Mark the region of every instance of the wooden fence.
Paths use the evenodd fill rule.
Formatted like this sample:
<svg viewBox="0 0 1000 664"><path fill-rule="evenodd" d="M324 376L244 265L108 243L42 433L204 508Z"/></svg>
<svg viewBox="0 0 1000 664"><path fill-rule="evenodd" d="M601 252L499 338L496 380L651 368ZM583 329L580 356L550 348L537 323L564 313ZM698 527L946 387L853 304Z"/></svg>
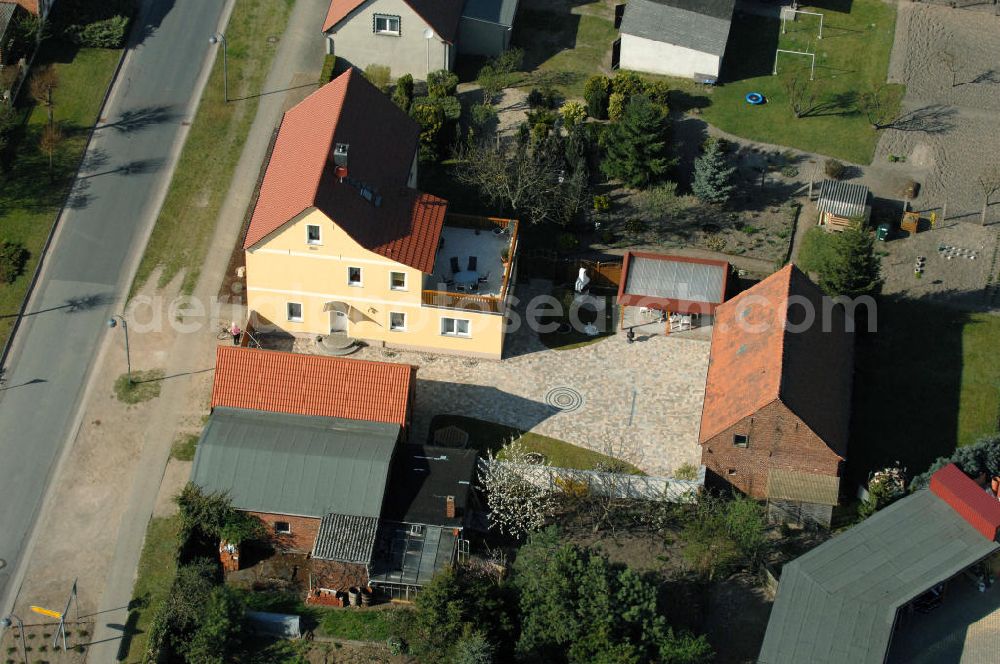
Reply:
<svg viewBox="0 0 1000 664"><path fill-rule="evenodd" d="M584 268L591 280L590 288L605 289L617 291L622 277L622 261L596 261L581 259L565 259L551 256L541 252L525 252L519 258L519 267L521 275L530 278L550 279L557 284L574 283L578 277L580 268Z"/></svg>
<svg viewBox="0 0 1000 664"><path fill-rule="evenodd" d="M497 463L515 471L524 480L536 486L547 488L554 493L566 491L569 487L585 487L589 494L628 499L662 501L678 503L694 502L705 484L706 467L700 465L696 479L692 480L587 470L583 470L528 464L518 464L502 461L479 459L480 466L487 466L491 463Z"/></svg>

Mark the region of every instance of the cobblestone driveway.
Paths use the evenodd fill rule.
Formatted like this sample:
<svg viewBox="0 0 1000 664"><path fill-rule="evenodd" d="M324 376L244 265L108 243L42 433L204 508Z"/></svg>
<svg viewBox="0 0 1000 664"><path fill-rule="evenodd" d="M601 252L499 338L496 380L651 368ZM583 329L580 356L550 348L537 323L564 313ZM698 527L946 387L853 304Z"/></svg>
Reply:
<svg viewBox="0 0 1000 664"><path fill-rule="evenodd" d="M665 474L685 463L699 464L700 450L697 441L710 345L706 339L640 332L635 343L628 345L622 333L582 348L562 351L548 350L525 325L509 340L503 361L478 360L444 355L365 348L351 357L410 363L419 366L413 435L416 440L426 440L431 418L438 414L455 414L479 418L535 432L599 451L617 453L651 474ZM572 407L577 392L583 401L576 410L562 411L546 403L546 395L561 388L570 388L559 393Z"/></svg>

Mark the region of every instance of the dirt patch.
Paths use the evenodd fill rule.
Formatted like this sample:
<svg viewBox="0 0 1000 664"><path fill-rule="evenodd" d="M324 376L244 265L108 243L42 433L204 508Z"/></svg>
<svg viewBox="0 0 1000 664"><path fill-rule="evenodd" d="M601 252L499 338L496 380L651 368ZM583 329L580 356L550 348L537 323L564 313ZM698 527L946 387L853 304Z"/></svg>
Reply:
<svg viewBox="0 0 1000 664"><path fill-rule="evenodd" d="M756 661L765 633L773 601L766 589L760 585L755 577L747 574L738 574L713 586L710 595L705 634L716 651L715 664L751 664Z"/></svg>

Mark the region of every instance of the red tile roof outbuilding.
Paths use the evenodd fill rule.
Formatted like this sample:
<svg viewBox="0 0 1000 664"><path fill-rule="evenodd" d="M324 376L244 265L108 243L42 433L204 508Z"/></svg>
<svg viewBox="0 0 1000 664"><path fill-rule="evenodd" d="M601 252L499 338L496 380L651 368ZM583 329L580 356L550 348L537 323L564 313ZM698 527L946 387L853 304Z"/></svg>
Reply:
<svg viewBox="0 0 1000 664"><path fill-rule="evenodd" d="M210 407L220 406L301 415L331 417L398 424L405 429L409 424L410 399L415 383L416 368L412 365L310 355L227 346L220 346L217 350L215 374Z"/></svg>

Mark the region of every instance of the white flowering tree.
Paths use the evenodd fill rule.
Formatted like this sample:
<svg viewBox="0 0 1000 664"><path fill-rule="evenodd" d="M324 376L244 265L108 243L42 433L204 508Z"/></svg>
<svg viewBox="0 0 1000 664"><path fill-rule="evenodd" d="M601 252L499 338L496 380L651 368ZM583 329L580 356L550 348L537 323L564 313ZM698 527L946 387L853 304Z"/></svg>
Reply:
<svg viewBox="0 0 1000 664"><path fill-rule="evenodd" d="M530 473L535 468L547 466L549 462L537 460L538 455L531 453L520 439L514 439L495 455L490 451L485 462L479 465L479 483L485 491L490 512L490 526L511 537L520 538L543 527L546 519L555 512L557 496L550 486L547 473ZM537 477L540 481L531 481Z"/></svg>

